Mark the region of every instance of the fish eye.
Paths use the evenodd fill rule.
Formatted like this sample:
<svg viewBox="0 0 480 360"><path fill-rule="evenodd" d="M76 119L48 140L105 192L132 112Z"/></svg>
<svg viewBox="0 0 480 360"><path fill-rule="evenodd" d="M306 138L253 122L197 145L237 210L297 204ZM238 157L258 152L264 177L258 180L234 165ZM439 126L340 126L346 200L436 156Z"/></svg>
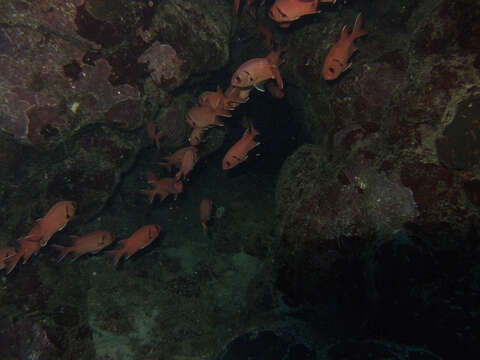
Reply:
<svg viewBox="0 0 480 360"><path fill-rule="evenodd" d="M328 70L332 73L334 73L334 70L331 66Z"/></svg>
<svg viewBox="0 0 480 360"><path fill-rule="evenodd" d="M226 165L229 166L231 166L231 163L228 161L226 161Z"/></svg>

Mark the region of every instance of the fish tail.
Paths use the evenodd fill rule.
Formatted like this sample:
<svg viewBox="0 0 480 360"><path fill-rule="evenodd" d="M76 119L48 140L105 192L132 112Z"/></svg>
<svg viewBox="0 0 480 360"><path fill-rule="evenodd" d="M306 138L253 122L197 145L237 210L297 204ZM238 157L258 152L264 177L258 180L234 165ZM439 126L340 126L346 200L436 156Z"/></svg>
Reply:
<svg viewBox="0 0 480 360"><path fill-rule="evenodd" d="M148 200L150 204L152 204L156 194L155 190L140 190L140 192L148 196Z"/></svg>
<svg viewBox="0 0 480 360"><path fill-rule="evenodd" d="M106 251L106 253L112 254L114 255L113 264L113 265L117 265L117 264L124 254L125 254L126 250L124 248L120 248L122 249Z"/></svg>
<svg viewBox="0 0 480 360"><path fill-rule="evenodd" d="M58 263L69 253L73 250L73 247L67 247L55 244L55 245L52 246L59 251L59 255L57 259L57 263Z"/></svg>
<svg viewBox="0 0 480 360"><path fill-rule="evenodd" d="M148 182L151 183L152 183L158 180L155 174L151 171L147 171L146 176Z"/></svg>
<svg viewBox="0 0 480 360"><path fill-rule="evenodd" d="M365 29L362 29L363 18L362 13L359 13L356 18L352 32L351 36L353 40L364 35L368 33L369 32Z"/></svg>
<svg viewBox="0 0 480 360"><path fill-rule="evenodd" d="M6 268L5 266L6 275L8 275L16 266L19 261L20 261L24 254L24 251L21 250L13 256L6 259Z"/></svg>

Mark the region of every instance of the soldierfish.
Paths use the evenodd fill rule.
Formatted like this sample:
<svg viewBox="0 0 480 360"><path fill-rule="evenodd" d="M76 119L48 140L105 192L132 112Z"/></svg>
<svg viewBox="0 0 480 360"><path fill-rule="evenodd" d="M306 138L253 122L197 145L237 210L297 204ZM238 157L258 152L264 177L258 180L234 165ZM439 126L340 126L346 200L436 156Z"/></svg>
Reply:
<svg viewBox="0 0 480 360"><path fill-rule="evenodd" d="M29 260L31 256L38 253L41 247L46 245L50 239L57 231L62 230L73 217L75 213L77 205L75 202L69 201L60 201L53 205L49 210L45 216L37 220L35 224L30 231L27 236L19 239L20 247L15 255L6 260L7 262L6 273L9 274L23 257L23 265Z"/></svg>
<svg viewBox="0 0 480 360"><path fill-rule="evenodd" d="M148 246L157 238L161 231L161 227L155 223L150 225L146 225L140 228L134 232L131 236L126 239L119 241L122 246L122 248L115 250L108 251L106 252L114 255L113 265L116 265L121 258L125 255L127 259L138 251Z"/></svg>
<svg viewBox="0 0 480 360"><path fill-rule="evenodd" d="M217 125L220 126L224 126L223 122L217 120L217 116L231 117L232 115L226 110L221 108L213 109L209 106L193 106L188 112L186 116L186 120L188 124L192 127L208 127Z"/></svg>
<svg viewBox="0 0 480 360"><path fill-rule="evenodd" d="M340 38L332 47L329 51L323 66L322 74L325 80L335 80L343 72L350 68L351 63L348 63L349 59L358 48L354 43L355 39L368 33L366 29L361 29L362 25L362 15L360 12L357 16L351 35L349 34L346 26L343 27Z"/></svg>
<svg viewBox="0 0 480 360"><path fill-rule="evenodd" d="M234 73L231 80L231 86L242 88L248 88L252 86L261 91L264 91L262 85L266 80L275 79L279 88L283 88L282 78L278 67L280 62L279 58L282 48L276 51L273 51L263 58L257 58L251 59L242 64Z"/></svg>
<svg viewBox="0 0 480 360"><path fill-rule="evenodd" d="M273 21L280 23L280 27L289 27L292 22L296 20L305 15L314 14L320 12L318 9L318 4L321 3L328 3L326 2L335 3L337 0L276 0L269 10L268 15Z"/></svg>
<svg viewBox="0 0 480 360"><path fill-rule="evenodd" d="M42 247L46 245L52 236L58 231L62 230L73 217L75 213L77 205L74 201L60 201L53 205L49 210L45 216L37 220L35 224L27 236L23 237L29 241L38 241Z"/></svg>
<svg viewBox="0 0 480 360"><path fill-rule="evenodd" d="M97 230L88 233L82 236L75 239L72 246L53 245L60 253L58 258L57 263L61 261L66 255L72 252L74 256L72 262L84 254L91 253L95 254L99 252L104 248L108 246L112 243L114 239L111 233L107 231Z"/></svg>
<svg viewBox="0 0 480 360"><path fill-rule="evenodd" d="M259 132L251 126L244 132L244 133L241 139L230 148L224 157L222 163L222 169L227 170L232 168L245 161L248 157L248 152L260 144L254 140L255 136L259 134Z"/></svg>
<svg viewBox="0 0 480 360"><path fill-rule="evenodd" d="M154 188L149 190L140 190L141 193L148 195L150 205L152 202L157 194L162 202L169 194L173 194L176 200L178 196L183 190L183 182L174 178L168 177L160 179L157 179L155 175L151 172L147 172L147 177L148 183Z"/></svg>

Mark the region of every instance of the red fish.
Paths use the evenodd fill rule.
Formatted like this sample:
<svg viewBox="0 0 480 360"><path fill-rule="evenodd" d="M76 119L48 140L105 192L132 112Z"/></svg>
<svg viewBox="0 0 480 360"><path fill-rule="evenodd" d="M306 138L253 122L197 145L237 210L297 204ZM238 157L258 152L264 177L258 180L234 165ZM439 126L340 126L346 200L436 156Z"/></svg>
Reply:
<svg viewBox="0 0 480 360"><path fill-rule="evenodd" d="M233 110L231 109L226 109L224 105L224 96L223 92L221 88L218 88L216 92L208 91L203 92L199 97L198 100L198 104L201 106L209 106L212 110L216 110L218 109L223 110L226 112L223 114L227 114L231 115L225 110Z"/></svg>
<svg viewBox="0 0 480 360"><path fill-rule="evenodd" d="M188 124L194 128L197 127L208 127L217 125L220 126L224 126L223 122L217 120L217 116L231 117L231 114L227 111L221 108L213 109L208 106L193 106L188 112L186 116L186 120Z"/></svg>
<svg viewBox="0 0 480 360"><path fill-rule="evenodd" d="M62 230L73 217L75 214L77 203L70 201L60 201L53 205L49 210L45 216L38 220L30 231L28 235L18 240L20 244L20 248L15 255L7 259L7 266L6 270L8 275L13 270L23 256L23 265L27 262L32 255L38 254L40 247L45 246L53 235L58 231Z"/></svg>
<svg viewBox="0 0 480 360"><path fill-rule="evenodd" d="M37 221L29 233L24 239L31 241L38 241L42 247L46 245L52 236L58 231L62 230L73 217L77 206L75 202L69 201L60 201L53 205L49 210L46 215Z"/></svg>
<svg viewBox="0 0 480 360"><path fill-rule="evenodd" d="M12 257L16 254L15 248L11 247L7 247L3 248L0 248L0 270L5 269L3 268L7 267L7 259L11 258Z"/></svg>
<svg viewBox="0 0 480 360"><path fill-rule="evenodd" d="M119 241L120 244L123 245L122 248L115 250L108 251L106 252L114 255L113 265L116 265L119 261L125 254L127 255L126 259L127 259L138 251L148 246L157 238L161 231L161 227L155 223L150 225L146 225L140 228L133 233L129 238Z"/></svg>
<svg viewBox="0 0 480 360"><path fill-rule="evenodd" d="M177 181L183 178L187 178L187 176L194 167L195 165L198 161L198 149L192 146L185 152L181 162L180 168L175 177Z"/></svg>
<svg viewBox="0 0 480 360"><path fill-rule="evenodd" d="M160 146L160 140L167 135L166 132L158 132L157 134L157 126L153 123L148 123L147 126L147 133L149 137L159 150Z"/></svg>
<svg viewBox="0 0 480 360"><path fill-rule="evenodd" d="M235 87L244 88L254 87L261 91L264 91L262 85L266 80L275 79L279 88L283 88L283 84L278 65L279 67L281 48L280 51L272 51L270 54L263 58L256 58L249 60L241 65L233 75L231 81L231 85Z"/></svg>
<svg viewBox="0 0 480 360"><path fill-rule="evenodd" d="M149 196L149 203L152 204L155 197L157 194L162 202L169 194L173 194L175 201L179 195L183 190L183 182L176 179L167 177L168 178L157 179L153 173L149 172L148 171L147 176L148 183L154 188L149 190L140 190L140 192L145 194Z"/></svg>
<svg viewBox="0 0 480 360"><path fill-rule="evenodd" d="M227 170L232 168L245 161L248 157L248 152L260 144L260 143L255 141L254 137L260 133L251 125L244 133L241 139L230 148L224 157L222 163L222 169Z"/></svg>
<svg viewBox="0 0 480 360"><path fill-rule="evenodd" d="M202 199L200 205L200 217L202 228L204 233L206 233L208 229L207 226L207 222L210 220L213 207L213 203L212 200L208 199Z"/></svg>
<svg viewBox="0 0 480 360"><path fill-rule="evenodd" d="M167 168L169 172L171 172L173 168L180 169L182 165L182 162L184 157L187 152L194 151L196 152L198 150L196 148L192 146L187 146L189 147L184 147L177 150L172 154L168 156L163 157L163 161L159 164L166 168ZM199 129L204 129L205 131L205 128L201 128Z"/></svg>
<svg viewBox="0 0 480 360"><path fill-rule="evenodd" d="M268 16L274 21L280 23L280 27L289 27L292 22L296 20L305 15L314 14L320 12L318 9L318 4L321 3L328 3L326 2L335 3L337 0L276 0L268 12Z"/></svg>
<svg viewBox="0 0 480 360"><path fill-rule="evenodd" d="M73 261L85 254L90 253L96 254L106 247L112 243L114 239L111 233L104 231L98 230L90 232L83 236L79 237L75 239L73 245L68 247L59 245L53 245L60 253L58 258L57 263L61 261L66 255L72 252L74 256L72 260Z"/></svg>
<svg viewBox="0 0 480 360"><path fill-rule="evenodd" d="M346 26L343 27L340 38L332 47L329 51L324 63L322 74L325 80L335 80L343 72L350 68L351 63L348 63L349 59L358 48L354 43L355 39L368 33L366 29L361 29L362 25L362 15L360 12L357 16L351 35L349 34Z"/></svg>

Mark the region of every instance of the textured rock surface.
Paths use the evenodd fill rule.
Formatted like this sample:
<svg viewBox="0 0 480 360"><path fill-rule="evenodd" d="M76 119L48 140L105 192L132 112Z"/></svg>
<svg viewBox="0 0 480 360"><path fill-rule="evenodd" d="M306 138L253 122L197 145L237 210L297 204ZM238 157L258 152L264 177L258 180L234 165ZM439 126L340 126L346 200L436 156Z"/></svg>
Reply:
<svg viewBox="0 0 480 360"><path fill-rule="evenodd" d="M229 50L228 45L232 19L231 3L219 0L210 1L206 0L197 1L183 0L172 2L160 2L148 31L152 34L152 38L157 38L162 42L169 44L175 44L177 53L186 62L185 72L189 74L217 70L226 64L229 58Z"/></svg>

